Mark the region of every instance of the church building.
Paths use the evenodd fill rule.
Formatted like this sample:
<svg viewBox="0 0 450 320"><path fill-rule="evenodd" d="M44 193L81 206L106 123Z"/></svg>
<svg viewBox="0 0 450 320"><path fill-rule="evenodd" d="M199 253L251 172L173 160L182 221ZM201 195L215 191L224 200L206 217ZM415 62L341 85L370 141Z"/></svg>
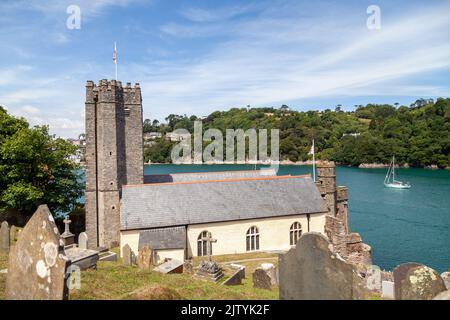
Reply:
<svg viewBox="0 0 450 320"><path fill-rule="evenodd" d="M347 188L336 186L335 165L329 162L319 163L317 169L318 181L314 182L310 175L298 176L277 176L273 169L246 171L207 172L158 175L144 175L143 167L142 100L139 84L122 86L119 81L100 80L99 86L88 80L86 99L86 229L92 246L123 247L128 244L136 255L142 246L150 246L159 262L168 257L182 261L197 256L233 254L260 251L286 251L295 245L302 232L318 232L327 236L335 249L342 257L357 262L370 263L371 258L370 247L363 243L358 233L350 233L348 222Z"/></svg>

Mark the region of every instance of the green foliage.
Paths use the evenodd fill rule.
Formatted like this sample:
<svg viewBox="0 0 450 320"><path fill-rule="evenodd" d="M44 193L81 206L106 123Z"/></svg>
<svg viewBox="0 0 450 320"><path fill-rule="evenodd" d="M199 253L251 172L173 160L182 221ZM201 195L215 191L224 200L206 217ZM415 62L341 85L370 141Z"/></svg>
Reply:
<svg viewBox="0 0 450 320"><path fill-rule="evenodd" d="M0 211L14 209L25 215L31 215L38 205L45 203L55 213L68 212L73 209L82 193L82 186L77 171L78 167L69 157L75 153L77 148L66 141L49 135L47 126L30 128L24 120L8 115L6 111L0 107Z"/></svg>
<svg viewBox="0 0 450 320"><path fill-rule="evenodd" d="M311 139L315 138L317 158L331 160L343 164L356 166L362 163L388 163L394 153L399 163L406 163L416 167L436 165L442 168L450 166L450 99L438 99L435 103L431 100L419 99L409 107L403 106L379 105L369 104L365 106L358 106L354 112L343 112L339 105L335 110L296 112L283 105L280 109L270 108L233 108L228 111L216 111L203 120L203 129L216 128L225 133L225 129L280 129L280 158L284 160L301 161L311 159L308 154L311 144ZM170 162L170 150L166 150L168 143L161 139L161 146L156 145L146 151L146 158L158 159L158 162ZM170 129L184 128L193 133L193 118L171 114L166 120ZM163 155L157 154L163 151Z"/></svg>

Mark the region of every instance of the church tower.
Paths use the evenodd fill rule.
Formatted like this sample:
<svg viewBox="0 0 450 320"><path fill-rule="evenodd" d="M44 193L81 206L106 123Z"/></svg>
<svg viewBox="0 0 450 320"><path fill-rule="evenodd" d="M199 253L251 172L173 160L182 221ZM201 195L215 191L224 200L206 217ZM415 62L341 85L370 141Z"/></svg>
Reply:
<svg viewBox="0 0 450 320"><path fill-rule="evenodd" d="M86 191L85 195L86 223L86 231L88 235L90 247L110 247L119 245L120 217L120 201L122 184L143 184L143 162L142 99L139 84L132 87L130 83L123 88L121 82L113 80L100 80L98 87L93 81L87 81L86 88L85 116L86 124Z"/></svg>

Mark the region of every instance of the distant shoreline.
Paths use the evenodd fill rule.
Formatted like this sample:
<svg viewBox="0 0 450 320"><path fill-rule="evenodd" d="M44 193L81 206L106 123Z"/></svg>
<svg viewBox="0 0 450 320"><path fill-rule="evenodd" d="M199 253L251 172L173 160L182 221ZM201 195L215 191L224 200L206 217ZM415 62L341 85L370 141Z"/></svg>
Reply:
<svg viewBox="0 0 450 320"><path fill-rule="evenodd" d="M354 166L343 164L337 163L337 166L358 168L363 169L387 169L391 164L371 163L363 163L358 166ZM226 162L222 163L203 163L200 165L262 165L270 165L270 163L259 161L246 161L244 162L240 162L230 163ZM312 160L304 161L298 161L294 162L289 160L282 160L278 165L287 166L289 165L294 166L312 166ZM422 167L422 169L437 170L450 170L450 167L445 167L447 168L442 169L435 165L430 166ZM144 163L144 165L177 165L172 163ZM407 164L403 165L396 165L395 168L412 168ZM190 163L182 164L183 165L195 165Z"/></svg>

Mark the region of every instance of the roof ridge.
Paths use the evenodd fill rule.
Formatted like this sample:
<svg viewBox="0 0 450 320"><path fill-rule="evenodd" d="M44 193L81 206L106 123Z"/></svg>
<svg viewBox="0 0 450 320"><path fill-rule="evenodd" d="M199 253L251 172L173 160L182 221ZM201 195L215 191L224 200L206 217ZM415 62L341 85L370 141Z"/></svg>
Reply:
<svg viewBox="0 0 450 320"><path fill-rule="evenodd" d="M230 173L240 172L238 173L247 172L255 172L255 170L230 170L226 171L215 171L195 172L181 172L173 173L157 174L153 174L143 175L146 176L152 176L171 175L177 175L196 174L210 174ZM274 169L272 168L261 168L256 171L274 171Z"/></svg>
<svg viewBox="0 0 450 320"><path fill-rule="evenodd" d="M278 180L298 178L303 178L310 177L309 173L304 175L299 175L291 176L293 175L279 176L267 176L257 177L237 178L223 179L201 180L189 181L169 182L142 184L123 185L122 187L139 187L156 186L165 185L163 186L172 185L197 184L202 184L220 182L234 182L247 181L270 180Z"/></svg>

